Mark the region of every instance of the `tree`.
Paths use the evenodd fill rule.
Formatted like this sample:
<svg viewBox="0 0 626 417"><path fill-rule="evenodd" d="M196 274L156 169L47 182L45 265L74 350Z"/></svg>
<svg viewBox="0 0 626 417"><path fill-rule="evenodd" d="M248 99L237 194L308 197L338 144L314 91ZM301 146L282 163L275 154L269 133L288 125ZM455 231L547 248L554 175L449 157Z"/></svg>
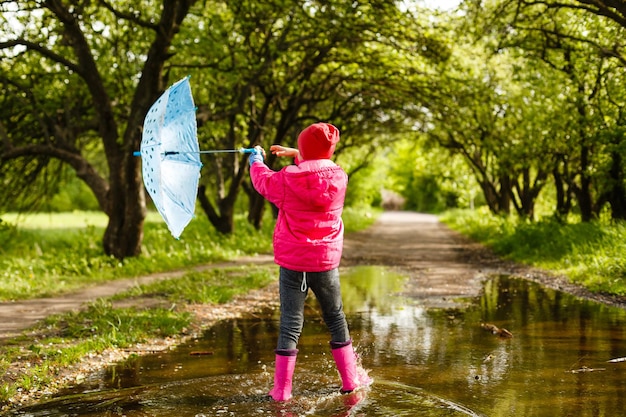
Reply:
<svg viewBox="0 0 626 417"><path fill-rule="evenodd" d="M0 163L2 180L8 190L33 193L27 182L45 171L52 159L57 159L72 167L93 192L102 210L110 217L103 239L104 252L119 258L138 255L141 251L142 231L146 211L139 159L131 155L139 147L144 116L151 105L167 86L169 81L164 68L171 55L172 42L195 0L164 0L158 5L150 1L138 2L77 1L48 0L40 1L2 2L4 39L0 43L3 63L0 67L0 79L4 104L0 113L2 140ZM16 168L27 174L26 181L10 171ZM107 163L103 166L100 155L94 156L94 150L103 154ZM5 206L12 203L4 199ZM15 197L15 193L4 196Z"/></svg>
<svg viewBox="0 0 626 417"><path fill-rule="evenodd" d="M40 185L53 181L57 161L71 167L93 192L101 209L110 217L102 242L105 253L121 258L140 254L146 205L139 160L131 154L140 147L142 123L149 108L168 85L188 74L192 75L195 100L198 106L199 140L203 149L231 149L276 143L294 146L297 132L307 124L320 120L332 121L342 129L343 139L337 155L351 148L375 149L383 132L389 137L404 130L418 116L428 87L423 70L429 60L446 59L446 48L408 12L400 11L393 3L382 1L359 3L348 1L316 2L282 1L254 2L246 0L199 2L192 0L143 0L139 2L34 0L2 2L2 25L0 81L4 106L0 110L0 182L12 192L4 194L3 207L11 206L19 195L25 200L36 193L32 181ZM224 157L206 158L199 195L201 206L217 229L225 233L232 231L235 204L242 188L249 192L251 222L260 224L264 202L246 183L246 157L235 154ZM362 152L363 158L350 165L353 173L364 167L371 152Z"/></svg>
<svg viewBox="0 0 626 417"><path fill-rule="evenodd" d="M575 196L583 220L587 221L597 217L606 203L611 205L613 218L624 218L625 197L623 139L621 122L621 99L615 100L610 97L618 97L610 79L621 79L625 64L621 46L624 25L623 14L625 6L619 2L557 1L500 1L491 3L477 15L486 18L486 26L497 40L497 50L518 50L529 59L543 62L553 70L565 75L561 83L562 94L568 95L576 117L572 118L563 113L560 117L570 119L566 144L558 154L558 163L552 171L557 191L557 214L566 214L570 207L570 195Z"/></svg>
<svg viewBox="0 0 626 417"><path fill-rule="evenodd" d="M474 45L465 44L455 50L453 57L440 71L436 81L440 95L428 105L429 119L423 131L433 141L454 154L462 155L472 170L483 193L485 201L492 212L498 214L508 214L513 208L520 217L533 219L537 197L545 185L554 163L552 155L556 150L563 131L563 123L553 115L563 110L563 103L554 87L555 78L536 66L530 67L525 60L508 53L492 54L479 43Z"/></svg>
<svg viewBox="0 0 626 417"><path fill-rule="evenodd" d="M190 45L188 66L203 69L198 76L204 88L199 100L200 137L204 147L227 149L260 145L267 149L275 142L294 147L298 132L308 124L317 121L330 121L342 130L342 139L336 152L337 156L353 148L361 147L367 150L360 160L350 166L349 175L363 168L370 159L384 134L390 136L403 130L423 99L426 83L421 69L425 64L424 56L432 60L445 59L447 52L434 36L427 36L410 13L402 12L391 3L382 1L359 3L343 0L327 2L271 1L262 3L238 0L222 3L207 14L209 41L200 46ZM247 161L238 155L210 157L200 190L200 204L216 228L225 233L232 231L235 202L242 188L248 194L250 222L259 227L265 202L245 180ZM277 168L281 164L268 154L268 165Z"/></svg>

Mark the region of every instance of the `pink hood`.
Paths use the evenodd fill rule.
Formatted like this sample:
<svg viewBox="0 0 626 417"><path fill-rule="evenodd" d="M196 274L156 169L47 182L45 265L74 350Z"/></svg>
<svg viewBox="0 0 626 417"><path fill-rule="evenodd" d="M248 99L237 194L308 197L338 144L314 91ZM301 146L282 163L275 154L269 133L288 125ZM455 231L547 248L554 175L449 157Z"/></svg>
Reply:
<svg viewBox="0 0 626 417"><path fill-rule="evenodd" d="M346 174L338 165L327 159L302 161L297 165L288 166L277 172L273 171L263 163L257 162L250 167L250 173L253 185L258 192L280 209L273 236L275 262L279 265L295 271L312 272L328 271L339 266L343 245L343 224L341 218L348 180Z"/></svg>

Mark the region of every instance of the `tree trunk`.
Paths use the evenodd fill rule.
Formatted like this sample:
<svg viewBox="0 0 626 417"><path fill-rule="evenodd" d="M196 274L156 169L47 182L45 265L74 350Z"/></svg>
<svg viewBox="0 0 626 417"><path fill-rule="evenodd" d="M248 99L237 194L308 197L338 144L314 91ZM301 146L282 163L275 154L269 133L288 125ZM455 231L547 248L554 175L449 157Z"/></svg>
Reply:
<svg viewBox="0 0 626 417"><path fill-rule="evenodd" d="M613 220L626 220L626 191L624 185L624 177L622 165L622 158L619 152L612 152L612 161L611 168L609 172L611 187L608 191L608 195L607 197L608 201L611 206Z"/></svg>
<svg viewBox="0 0 626 417"><path fill-rule="evenodd" d="M145 61L144 67L131 104L131 111L128 116L126 129L121 145L118 141L117 125L113 121L112 105L109 101L106 108L101 111L101 119L103 136L110 174L109 205L106 211L110 218L103 239L104 252L119 259L140 255L143 238L143 227L146 214L145 197L141 169L141 159L133 156L133 152L139 149L141 141L143 120L151 105L167 87L167 75L162 74L165 63L170 57L170 46L191 6L197 0L169 0L164 2L158 27Z"/></svg>
<svg viewBox="0 0 626 417"><path fill-rule="evenodd" d="M221 210L219 215L211 203L206 194L206 185L199 185L198 198L202 208L211 223L219 233L226 234L231 234L234 230L234 219L233 215L234 211L233 209L228 210L228 206L222 205L224 210Z"/></svg>
<svg viewBox="0 0 626 417"><path fill-rule="evenodd" d="M500 214L500 207L498 203L497 193L491 182L486 179L482 179L478 181L478 182L483 192L483 195L488 206L490 210L493 214Z"/></svg>
<svg viewBox="0 0 626 417"><path fill-rule="evenodd" d="M564 170L564 174L560 173L558 165L554 168L552 174L556 190L556 205L555 212L558 218L565 219L569 213L571 209L571 199L570 195L569 190L566 186L566 181L564 180L564 176L567 176L567 162L563 161Z"/></svg>
<svg viewBox="0 0 626 417"><path fill-rule="evenodd" d="M248 193L249 197L249 201L248 222L251 223L258 231L261 227L266 207L265 200L257 191L253 189Z"/></svg>
<svg viewBox="0 0 626 417"><path fill-rule="evenodd" d="M584 222L589 222L594 218L593 209L593 203L591 193L591 179L587 173L589 166L589 157L590 149L584 144L581 149L580 186L576 193L581 215L581 220Z"/></svg>
<svg viewBox="0 0 626 417"><path fill-rule="evenodd" d="M499 180L500 185L500 189L497 198L499 209L499 214L510 214L511 208L511 192L512 194L511 179L506 175L502 175Z"/></svg>
<svg viewBox="0 0 626 417"><path fill-rule="evenodd" d="M123 259L127 257L138 256L141 252L141 248L143 237L143 227L146 214L145 193L144 194L139 158L134 157L130 154L120 159L128 161L122 163L119 170L110 174L109 206L105 209L110 218L103 237L103 246L105 253L118 259Z"/></svg>
<svg viewBox="0 0 626 417"><path fill-rule="evenodd" d="M531 220L534 220L534 211L537 198L543 188L543 185L548 176L547 173L538 168L535 179L531 181L531 171L529 168L525 168L522 173L523 181L521 186L517 180L513 180L513 189L517 194L519 202L518 204L514 194L511 195L512 200L519 215L524 218Z"/></svg>

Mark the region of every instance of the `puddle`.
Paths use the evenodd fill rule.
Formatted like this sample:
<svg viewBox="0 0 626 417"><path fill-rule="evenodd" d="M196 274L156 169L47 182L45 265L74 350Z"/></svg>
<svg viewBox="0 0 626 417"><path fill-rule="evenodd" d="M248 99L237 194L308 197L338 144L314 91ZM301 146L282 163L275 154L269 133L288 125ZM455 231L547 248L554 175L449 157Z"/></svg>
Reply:
<svg viewBox="0 0 626 417"><path fill-rule="evenodd" d="M419 300L399 297L406 278L381 267L360 267L342 271L342 286L346 311L356 347L375 382L370 389L347 395L338 395L339 381L330 353L327 333L313 296L309 298L294 381L294 400L286 404L273 403L265 397L272 385L274 350L277 335L278 311L269 311L242 319L225 321L208 330L203 337L189 342L170 352L135 358L91 377L86 383L46 402L14 412L7 416L192 416L311 416L315 417L366 416L403 416L576 417L619 415L626 409L626 362L608 363L610 359L626 357L626 311L582 300L518 279L498 277L486 282L482 296L453 309L426 308ZM500 338L481 327L482 322L511 331L513 338Z"/></svg>

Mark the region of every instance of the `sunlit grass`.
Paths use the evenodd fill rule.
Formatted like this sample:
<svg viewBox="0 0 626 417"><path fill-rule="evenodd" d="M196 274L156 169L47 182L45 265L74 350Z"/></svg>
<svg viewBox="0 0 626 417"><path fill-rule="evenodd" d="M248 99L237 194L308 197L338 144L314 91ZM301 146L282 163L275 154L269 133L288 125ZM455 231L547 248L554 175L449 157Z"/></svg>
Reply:
<svg viewBox="0 0 626 417"><path fill-rule="evenodd" d="M571 223L562 223L549 219L533 222L524 222L512 217L497 217L484 210L474 211L460 210L446 213L440 218L452 228L490 247L500 256L519 262L543 268L568 277L572 281L583 285L596 292L604 292L626 296L626 224L605 222Z"/></svg>
<svg viewBox="0 0 626 417"><path fill-rule="evenodd" d="M76 211L75 212L55 213L8 213L2 214L2 221L18 226L21 229L58 229L62 230L87 227L92 226L103 228L107 225L108 217L102 212Z"/></svg>
<svg viewBox="0 0 626 417"><path fill-rule="evenodd" d="M20 221L17 226L10 224L4 214L0 230L0 300L21 299L48 296L74 290L81 287L120 278L132 277L234 258L244 255L271 252L272 219L268 220L262 230L255 230L242 216L237 218L235 234L229 236L219 235L205 217L198 217L191 222L179 240L173 238L158 215L154 213L144 225L143 252L141 256L121 261L104 255L101 243L105 227L94 225L102 221L99 213L73 213L70 217L66 214L32 216L29 228ZM51 216L59 216L59 222L51 220ZM49 226L67 224L65 228Z"/></svg>
<svg viewBox="0 0 626 417"><path fill-rule="evenodd" d="M92 212L76 212L55 214L3 215L0 225L0 301L23 299L50 296L75 290L82 287L121 278L133 277L231 259L239 256L271 252L271 239L274 222L271 216L265 219L261 230L254 229L246 220L244 215L237 216L234 234L226 236L219 234L203 215L195 217L184 231L179 240L172 237L165 224L157 213L150 213L144 227L144 238L141 256L121 261L104 255L101 244L106 220L103 214ZM363 229L374 222L378 212L369 208L347 208L343 214L347 231Z"/></svg>

